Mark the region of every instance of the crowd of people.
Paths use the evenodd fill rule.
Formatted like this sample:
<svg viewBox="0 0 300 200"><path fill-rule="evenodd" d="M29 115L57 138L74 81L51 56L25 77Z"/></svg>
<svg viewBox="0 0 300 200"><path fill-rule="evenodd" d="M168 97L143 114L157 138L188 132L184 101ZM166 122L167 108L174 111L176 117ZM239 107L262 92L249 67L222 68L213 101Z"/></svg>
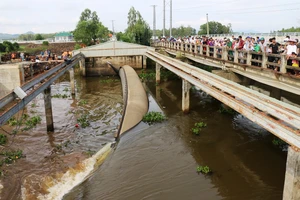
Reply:
<svg viewBox="0 0 300 200"><path fill-rule="evenodd" d="M215 39L211 37L203 36L202 37L196 36L190 36L186 37L173 38L175 37L168 38L162 37L159 41L165 41L181 43L200 45L205 45L209 46L211 52L213 46L222 47L226 47L229 51L229 59L232 59L233 55L233 50L237 49L238 50L243 50L256 52L258 54L265 52L265 53L276 54L286 54L287 64L294 67L299 67L299 59L295 59L298 57L300 58L300 44L298 39L293 39L287 36L281 44L277 42L275 37L271 37L267 42L264 37L253 37L247 36L246 38L242 38L242 36L237 37L233 36L231 38ZM280 58L276 57L269 56L268 62L272 62L280 64ZM254 59L261 59L261 55L256 55L252 54ZM269 65L269 67L277 71L280 69L278 67ZM295 75L300 75L299 70L294 71ZM240 53L239 57L243 57L245 55L242 53ZM256 63L253 65L260 65L260 63ZM241 62L245 62L245 60L241 59Z"/></svg>

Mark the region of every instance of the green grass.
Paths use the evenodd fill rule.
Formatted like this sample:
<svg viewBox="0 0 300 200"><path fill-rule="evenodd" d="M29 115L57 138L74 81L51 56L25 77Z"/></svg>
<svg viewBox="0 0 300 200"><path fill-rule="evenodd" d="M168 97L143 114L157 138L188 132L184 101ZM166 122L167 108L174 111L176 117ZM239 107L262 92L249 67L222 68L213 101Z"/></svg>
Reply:
<svg viewBox="0 0 300 200"><path fill-rule="evenodd" d="M148 113L144 116L142 121L149 124L160 122L164 121L165 119L166 121L166 118L162 113L158 112L150 112Z"/></svg>

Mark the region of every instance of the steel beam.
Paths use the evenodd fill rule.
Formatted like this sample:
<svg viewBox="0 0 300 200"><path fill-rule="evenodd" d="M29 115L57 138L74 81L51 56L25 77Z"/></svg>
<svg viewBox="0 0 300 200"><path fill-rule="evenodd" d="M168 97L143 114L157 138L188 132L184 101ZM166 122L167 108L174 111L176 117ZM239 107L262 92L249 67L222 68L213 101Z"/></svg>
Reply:
<svg viewBox="0 0 300 200"><path fill-rule="evenodd" d="M33 79L29 81L22 86L21 87L25 92L48 77L51 76L66 66L66 63L64 62L49 70L48 71L37 76ZM0 109L2 108L11 102L16 98L16 96L12 91L11 93L0 99ZM78 54L71 59L72 62L79 57L83 56L81 55L83 54Z"/></svg>
<svg viewBox="0 0 300 200"><path fill-rule="evenodd" d="M49 77L48 76L48 80L46 80L34 90L30 93L23 99L3 113L0 117L0 126L4 125L7 120L8 120L15 114L22 109L38 95L42 92L48 87L61 76L75 65L76 65L78 61L80 58L75 60L69 65L68 65L60 71L55 74L51 74L55 76Z"/></svg>

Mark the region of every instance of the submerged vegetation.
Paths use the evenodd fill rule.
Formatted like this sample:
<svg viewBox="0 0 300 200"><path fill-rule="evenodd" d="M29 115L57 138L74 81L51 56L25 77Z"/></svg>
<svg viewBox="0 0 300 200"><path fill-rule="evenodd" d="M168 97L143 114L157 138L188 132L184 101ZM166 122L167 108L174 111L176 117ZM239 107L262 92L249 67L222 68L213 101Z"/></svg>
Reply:
<svg viewBox="0 0 300 200"><path fill-rule="evenodd" d="M208 125L206 123L202 122L197 122L199 123L195 123L194 126L191 130L193 134L198 135L199 135L202 130L202 128L204 128Z"/></svg>
<svg viewBox="0 0 300 200"><path fill-rule="evenodd" d="M164 121L165 119L166 121L166 117L160 112L150 112L148 113L144 116L142 121L147 123L150 124Z"/></svg>
<svg viewBox="0 0 300 200"><path fill-rule="evenodd" d="M88 120L88 115L84 114L80 116L77 120L77 122L82 126L80 127L85 128L89 126L90 124L90 122Z"/></svg>
<svg viewBox="0 0 300 200"><path fill-rule="evenodd" d="M7 123L10 126L20 126L18 127L25 125L25 127L21 130L26 131L27 131L31 129L36 127L37 125L41 123L41 117L39 116L34 116L30 118L29 119L29 115L25 114L24 114L19 118L21 119L17 119L14 117L10 118Z"/></svg>
<svg viewBox="0 0 300 200"><path fill-rule="evenodd" d="M272 141L272 144L277 147L283 150L287 148L288 144L284 141L279 138L275 137L274 138Z"/></svg>
<svg viewBox="0 0 300 200"><path fill-rule="evenodd" d="M233 109L229 107L225 107L224 105L221 105L219 111L220 113L224 114L228 114L232 115L236 114L236 111Z"/></svg>
<svg viewBox="0 0 300 200"><path fill-rule="evenodd" d="M156 77L156 72L154 71L148 71L142 70L140 74L139 73L139 77L143 82L146 81L155 81ZM177 75L166 69L162 68L161 71L161 79L162 81L175 80L180 79Z"/></svg>
<svg viewBox="0 0 300 200"><path fill-rule="evenodd" d="M51 98L61 98L65 99L71 97L69 95L65 94L56 94L51 96L53 97Z"/></svg>

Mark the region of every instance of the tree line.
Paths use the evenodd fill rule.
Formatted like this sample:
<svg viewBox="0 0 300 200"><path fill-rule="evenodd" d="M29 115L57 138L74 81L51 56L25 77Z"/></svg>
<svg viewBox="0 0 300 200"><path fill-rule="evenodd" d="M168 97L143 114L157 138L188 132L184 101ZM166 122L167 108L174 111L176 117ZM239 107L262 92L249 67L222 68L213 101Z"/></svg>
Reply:
<svg viewBox="0 0 300 200"><path fill-rule="evenodd" d="M20 47L18 43L14 42L15 43L12 43L8 41L4 41L3 43L0 43L0 52L9 52L18 51Z"/></svg>

